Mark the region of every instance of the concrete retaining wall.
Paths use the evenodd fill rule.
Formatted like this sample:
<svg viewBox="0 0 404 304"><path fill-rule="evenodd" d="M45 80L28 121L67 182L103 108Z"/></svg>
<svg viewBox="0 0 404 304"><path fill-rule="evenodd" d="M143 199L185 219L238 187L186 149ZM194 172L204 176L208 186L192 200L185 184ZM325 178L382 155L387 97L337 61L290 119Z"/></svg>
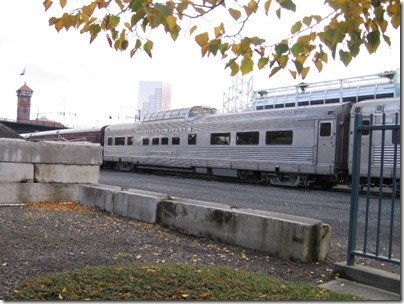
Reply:
<svg viewBox="0 0 404 304"><path fill-rule="evenodd" d="M79 184L94 184L98 183L99 177L99 167L102 162L102 147L98 145L86 143L56 142L31 142L20 139L8 139L2 138L0 141L0 204L8 204L49 200L57 201L60 200L70 200L78 197Z"/></svg>
<svg viewBox="0 0 404 304"><path fill-rule="evenodd" d="M233 209L227 205L201 201L172 198L165 194L101 185L80 185L78 201L83 204L90 207L97 207L103 210L120 214L120 215L151 223L157 223L185 234L199 236L206 236L226 243L263 251L275 256L298 259L304 261L324 260L328 253L331 234L330 227L318 220L295 216L256 210L244 209Z"/></svg>

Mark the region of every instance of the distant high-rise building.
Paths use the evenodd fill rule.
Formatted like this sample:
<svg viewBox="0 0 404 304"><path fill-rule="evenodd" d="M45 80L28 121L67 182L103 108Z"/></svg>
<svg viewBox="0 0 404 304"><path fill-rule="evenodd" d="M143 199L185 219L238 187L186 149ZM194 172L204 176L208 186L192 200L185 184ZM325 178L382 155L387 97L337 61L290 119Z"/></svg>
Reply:
<svg viewBox="0 0 404 304"><path fill-rule="evenodd" d="M162 110L166 110L170 109L171 105L171 84L161 81L139 81L139 88L138 109L140 113L141 118L148 113Z"/></svg>

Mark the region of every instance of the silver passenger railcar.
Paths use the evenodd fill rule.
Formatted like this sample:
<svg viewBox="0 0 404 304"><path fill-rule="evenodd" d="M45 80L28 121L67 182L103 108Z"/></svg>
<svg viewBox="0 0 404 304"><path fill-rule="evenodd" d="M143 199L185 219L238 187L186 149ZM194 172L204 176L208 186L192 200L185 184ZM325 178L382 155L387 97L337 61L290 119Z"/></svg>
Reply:
<svg viewBox="0 0 404 304"><path fill-rule="evenodd" d="M391 130L386 130L384 134L380 131L373 131L373 135L370 131L363 131L361 139L362 143L360 169L361 182L364 186L367 182L369 173L370 182L376 185L380 182L381 165L383 162L383 178L386 185L391 185L393 176L400 180L401 156L401 133L399 129L396 134ZM384 99L367 100L354 104L351 111L350 126L350 134L349 173L351 176L352 172L353 142L355 114L362 114L362 124L367 125L382 126L384 121L384 125L400 125L400 98L386 98ZM397 161L395 171L393 165L395 151Z"/></svg>
<svg viewBox="0 0 404 304"><path fill-rule="evenodd" d="M234 113L217 114L215 109L197 106L187 109L162 111L145 116L144 121L134 124L109 125L105 130L104 160L106 164L113 164L121 168L132 169L146 167L155 167L186 170L198 173L245 178L258 178L277 185L307 186L315 183L330 186L344 180L348 174L348 158L349 124L351 103L339 103L339 104Z"/></svg>

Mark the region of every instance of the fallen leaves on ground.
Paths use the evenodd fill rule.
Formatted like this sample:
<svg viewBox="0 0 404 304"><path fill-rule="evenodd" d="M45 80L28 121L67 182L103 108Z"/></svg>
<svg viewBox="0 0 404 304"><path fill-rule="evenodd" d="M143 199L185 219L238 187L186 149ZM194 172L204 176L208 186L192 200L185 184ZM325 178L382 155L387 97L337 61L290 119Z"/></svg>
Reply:
<svg viewBox="0 0 404 304"><path fill-rule="evenodd" d="M65 211L82 212L86 212L90 213L95 212L95 210L89 207L84 206L82 205L77 201L42 201L40 202L31 202L26 204L26 207L34 209L39 209L55 211Z"/></svg>

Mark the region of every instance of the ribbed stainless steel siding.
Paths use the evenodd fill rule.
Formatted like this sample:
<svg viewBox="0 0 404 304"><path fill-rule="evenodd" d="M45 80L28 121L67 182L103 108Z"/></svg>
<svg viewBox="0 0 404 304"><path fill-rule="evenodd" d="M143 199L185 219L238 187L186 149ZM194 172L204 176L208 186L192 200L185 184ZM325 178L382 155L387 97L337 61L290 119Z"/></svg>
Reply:
<svg viewBox="0 0 404 304"><path fill-rule="evenodd" d="M394 146L385 146L384 149L384 160L383 165L386 166L392 167L394 163ZM372 164L378 166L382 165L381 164L382 154L382 150L381 146L374 146L373 149L373 160ZM397 166L399 169L400 165L400 145L398 145L397 148Z"/></svg>

